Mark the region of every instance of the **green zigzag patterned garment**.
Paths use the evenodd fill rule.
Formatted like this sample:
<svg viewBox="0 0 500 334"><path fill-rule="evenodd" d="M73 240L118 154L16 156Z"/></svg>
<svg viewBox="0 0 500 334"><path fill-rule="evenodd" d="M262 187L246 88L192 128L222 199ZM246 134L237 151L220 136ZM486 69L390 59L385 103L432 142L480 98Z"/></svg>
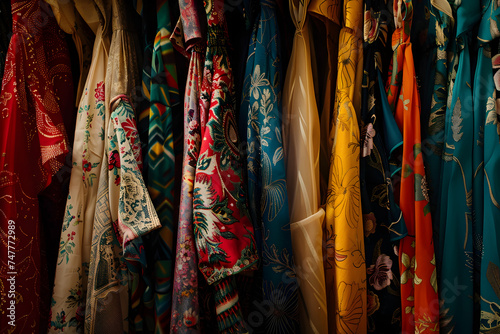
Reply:
<svg viewBox="0 0 500 334"><path fill-rule="evenodd" d="M172 272L174 263L175 231L173 202L175 169L174 146L172 123L172 107L179 102L179 96L176 71L172 45L170 41L171 29L169 7L166 0L156 0L157 18L157 33L155 38L152 59L150 95L151 103L149 114L149 125L147 161L148 189L162 225L162 228L148 236L145 240L148 246L148 259L154 263L154 267L150 269L153 273L154 287L154 304L155 320L154 329L156 333L168 332L170 325L172 290Z"/></svg>

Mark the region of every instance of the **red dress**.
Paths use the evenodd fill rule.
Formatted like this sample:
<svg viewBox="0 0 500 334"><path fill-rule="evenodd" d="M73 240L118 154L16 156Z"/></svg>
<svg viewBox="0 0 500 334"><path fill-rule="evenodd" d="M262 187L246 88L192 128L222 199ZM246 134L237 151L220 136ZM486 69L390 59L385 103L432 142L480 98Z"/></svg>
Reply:
<svg viewBox="0 0 500 334"><path fill-rule="evenodd" d="M41 247L38 194L50 184L52 176L62 167L69 148L61 111L69 112L73 111L74 97L69 54L63 35L58 26L49 5L36 0L20 1L12 0L13 34L8 50L0 100L0 229L2 244L0 252L0 309L5 312L0 314L0 333L42 333L46 331L50 296L45 264ZM15 300L15 317L8 308L11 304L11 300Z"/></svg>

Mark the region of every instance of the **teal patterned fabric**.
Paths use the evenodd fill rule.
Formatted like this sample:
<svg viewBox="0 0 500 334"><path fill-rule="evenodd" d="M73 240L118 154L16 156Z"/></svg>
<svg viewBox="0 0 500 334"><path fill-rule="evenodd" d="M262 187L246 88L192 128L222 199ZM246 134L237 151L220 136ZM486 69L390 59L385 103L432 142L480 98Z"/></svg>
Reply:
<svg viewBox="0 0 500 334"><path fill-rule="evenodd" d="M475 29L481 18L481 10L480 3L475 1L462 1L457 10L457 29L456 36L458 64L455 81L448 83L453 86L451 93L451 102L446 111L443 144L440 210L440 223L438 257L441 269L438 286L442 305L441 313L445 315L445 330L458 329L464 333L473 333L475 317L473 296L474 292L474 269L477 264L474 258L478 245L478 236L475 232L475 228L481 221L474 219L473 205L474 199L473 184L481 167L474 152L482 148L475 140L479 126L476 122L477 113L485 112L474 108L482 101L478 96L474 96L474 85L475 37Z"/></svg>
<svg viewBox="0 0 500 334"><path fill-rule="evenodd" d="M500 330L500 253L498 245L500 238L500 178L498 177L500 168L500 138L499 95L500 81L497 72L494 77L491 67L493 63L493 69L498 69L498 43L500 35L499 29L500 23L500 13L498 1L483 1L483 16L478 36L484 41L495 39L491 46L497 46L490 50L489 45L482 43L482 47L478 52L478 62L476 79L477 93L481 100L478 108L481 119L478 120L485 130L481 137L483 145L483 165L481 178L482 186L482 222L480 238L482 242L482 249L478 252L481 257L480 282L480 322L479 327L481 333L492 333ZM495 54L489 60L491 54Z"/></svg>
<svg viewBox="0 0 500 334"><path fill-rule="evenodd" d="M422 58L418 75L421 83L421 97L422 109L421 113L422 149L426 171L433 222L433 230L436 236L439 229L439 219L438 206L440 193L441 167L441 157L443 148L445 117L448 99L448 79L453 67L453 49L454 43L449 39L454 37L453 32L453 16L452 7L445 1L448 6L444 8L431 5L430 1L426 1L425 13L430 13L428 24L427 39L427 45L424 49L430 49L429 54Z"/></svg>
<svg viewBox="0 0 500 334"><path fill-rule="evenodd" d="M240 114L246 121L248 194L250 211L255 228L255 233L262 260L262 295L258 297L275 310L264 315L264 322L260 329L267 333L298 333L298 288L294 270L289 222L289 215L285 169L281 132L282 117L281 94L283 77L278 26L276 14L276 4L274 0L260 0L260 18L255 26L250 43L247 61Z"/></svg>
<svg viewBox="0 0 500 334"><path fill-rule="evenodd" d="M148 243L148 259L153 266L149 269L153 272L154 282L154 302L148 299L145 305L154 304L155 323L153 328L156 333L163 333L168 331L170 326L174 256L177 224L174 217L174 190L175 168L172 107L179 103L179 96L173 46L170 41L171 27L169 6L166 0L156 0L157 16L157 33L155 38L152 56L150 96L149 123L147 163L147 184L150 195L163 228L146 237L144 242Z"/></svg>

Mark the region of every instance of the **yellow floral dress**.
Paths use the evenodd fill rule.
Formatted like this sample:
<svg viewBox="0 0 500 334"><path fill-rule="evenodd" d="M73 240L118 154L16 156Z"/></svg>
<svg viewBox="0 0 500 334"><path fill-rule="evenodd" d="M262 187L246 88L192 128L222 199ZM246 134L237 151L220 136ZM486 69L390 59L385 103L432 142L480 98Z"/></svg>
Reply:
<svg viewBox="0 0 500 334"><path fill-rule="evenodd" d="M360 135L357 116L360 112L361 83L363 62L362 41L362 0L348 0L343 5L344 25L340 31L338 63L337 86L334 109L333 126L332 130L334 139L331 154L330 174L326 206L326 232L325 236L326 252L325 263L328 309L329 333L361 333L367 331L367 299L363 220L362 218L360 188Z"/></svg>

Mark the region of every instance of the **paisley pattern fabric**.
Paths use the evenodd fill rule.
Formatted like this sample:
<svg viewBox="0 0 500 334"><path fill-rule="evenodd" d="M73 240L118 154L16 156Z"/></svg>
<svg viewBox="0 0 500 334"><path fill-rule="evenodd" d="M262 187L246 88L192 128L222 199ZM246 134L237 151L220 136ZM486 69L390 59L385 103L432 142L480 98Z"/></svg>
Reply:
<svg viewBox="0 0 500 334"><path fill-rule="evenodd" d="M385 92L383 76L387 71L392 50L388 40L391 29L388 21L390 17L380 14L388 11L386 5L379 1L365 1L364 24L364 64L363 93L361 117L361 154L360 167L361 189L365 245L365 256L367 272L367 331L374 333L396 333L401 331L401 318L400 279L397 254L395 254L393 248L407 233L401 210L396 204L390 170L388 156L384 139L384 131L400 134L394 119L384 117L384 110L391 118L392 115Z"/></svg>
<svg viewBox="0 0 500 334"><path fill-rule="evenodd" d="M240 113L240 122L245 121L247 142L246 149L248 184L248 194L250 211L255 227L256 239L260 241L259 252L262 262L261 295L254 294L258 302L267 304L274 311L265 313L260 329L266 333L296 333L298 329L298 287L295 274L289 222L289 211L286 184L286 173L283 152L281 129L282 108L281 93L283 77L281 65L280 39L276 14L276 4L274 0L261 0L259 20L254 29L249 47Z"/></svg>
<svg viewBox="0 0 500 334"><path fill-rule="evenodd" d="M359 106L355 106L357 92L361 90L361 77L357 76L363 65L362 40L361 32L362 20L362 0L350 0L343 3L344 25L340 32L339 43L337 87L335 98L335 109L333 121L334 143L331 154L331 161L326 208L326 232L325 239L326 249L325 268L329 318L329 333L352 333L364 330L367 326L366 301L367 303L365 254L364 243L363 220L361 206L359 170L360 138L358 123Z"/></svg>
<svg viewBox="0 0 500 334"><path fill-rule="evenodd" d="M13 22L12 27L13 34L7 51L0 98L0 171L0 227L2 234L0 288L2 299L0 303L2 310L0 317L0 333L45 332L50 305L50 294L42 232L38 195L51 184L52 178L63 165L69 149L69 145L61 113L72 109L74 103L73 84L68 50L62 33L49 6L36 1L16 1L11 1ZM7 299L13 277L15 282L15 297ZM11 301L15 301L15 319L9 318ZM42 14L46 19L46 24L41 27L37 20Z"/></svg>
<svg viewBox="0 0 500 334"><path fill-rule="evenodd" d="M421 146L420 121L420 104L416 80L410 37L413 9L411 0L395 1L393 10L396 27L392 37L392 44L394 52L386 88L389 105L394 113L394 118L401 132L403 140L402 154L399 158L398 174L400 175L399 196L399 203L408 232L408 235L401 239L398 250L401 288L401 319L403 332L424 332L439 331L438 291L436 267L429 199Z"/></svg>
<svg viewBox="0 0 500 334"><path fill-rule="evenodd" d="M239 141L236 122L234 118L235 108L231 67L227 52L227 30L225 25L222 0L205 1L208 27L208 44L205 58L204 75L201 88L200 117L202 139L196 169L193 198L194 233L198 255L198 267L209 284L214 284L218 296L225 299L216 299L219 332L231 332L243 329L242 317L233 275L237 274L245 270L254 269L258 258L253 228L249 217L245 190L242 186L242 164L239 151Z"/></svg>
<svg viewBox="0 0 500 334"><path fill-rule="evenodd" d="M196 1L188 0L180 0L179 4L181 11L180 24L176 25L181 29L170 38L175 46L182 47L182 51L189 57L189 67L184 100L184 143L183 166L181 188L181 194L175 263L173 275L173 292L170 333L201 333L200 314L200 300L198 290L199 285L203 283L198 281L198 261L193 226L193 195L195 174L201 142L201 134L200 111L199 106L205 51L202 46L202 20L205 16L204 9L199 6Z"/></svg>
<svg viewBox="0 0 500 334"><path fill-rule="evenodd" d="M320 126L314 89L314 82L311 64L311 50L313 46L310 34L310 24L307 11L310 1L298 1L290 0L289 5L293 23L296 29L293 41L293 46L284 84L283 91L283 112L282 131L285 165L286 169L288 201L290 213L290 225L294 258L297 269L297 279L300 287L299 312L300 316L299 320L301 333L325 333L328 329L326 294L322 251L323 235L322 229L324 214L324 210L319 206L321 201L319 179Z"/></svg>
<svg viewBox="0 0 500 334"><path fill-rule="evenodd" d="M253 229L248 217L245 190L241 186L241 163L239 155L237 130L234 118L234 107L232 99L232 81L230 63L225 53L226 39L221 0L206 3L208 27L208 44L205 62L201 96L201 132L203 136L197 165L194 189L194 230L199 258L199 267L210 285L223 278L237 273L253 266L257 259Z"/></svg>

